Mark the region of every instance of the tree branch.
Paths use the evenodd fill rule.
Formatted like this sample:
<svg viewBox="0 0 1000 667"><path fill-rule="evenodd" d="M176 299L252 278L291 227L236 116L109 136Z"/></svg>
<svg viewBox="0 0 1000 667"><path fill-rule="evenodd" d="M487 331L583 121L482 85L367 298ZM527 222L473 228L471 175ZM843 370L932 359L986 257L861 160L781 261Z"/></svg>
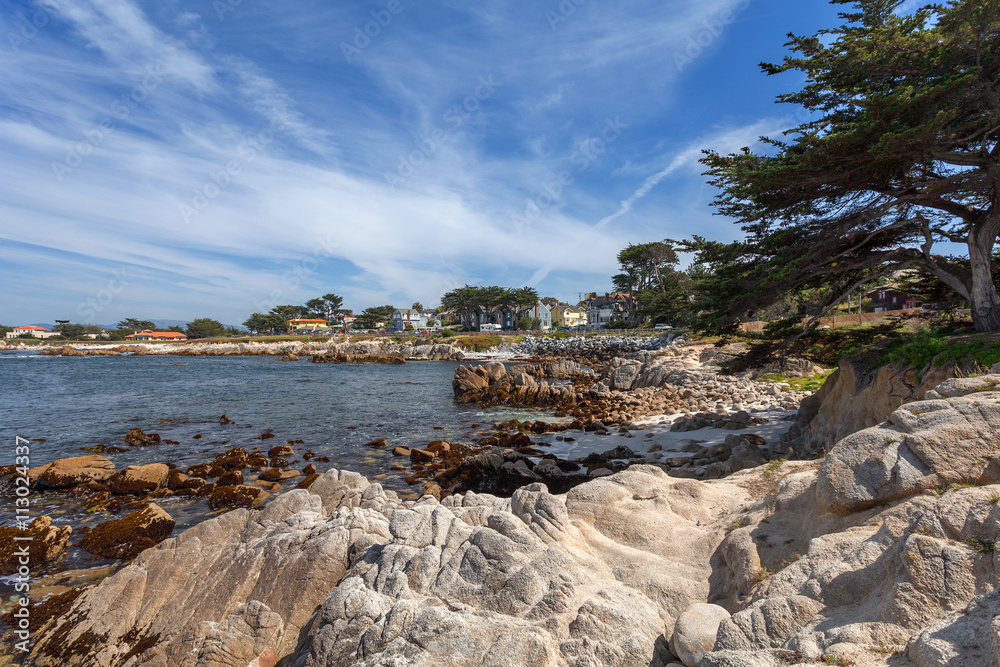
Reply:
<svg viewBox="0 0 1000 667"><path fill-rule="evenodd" d="M934 241L929 221L922 219L921 229L926 241L920 247L924 262L927 268L940 280L960 294L962 297L971 302L971 294L968 287L957 277L940 267L934 260L930 252Z"/></svg>

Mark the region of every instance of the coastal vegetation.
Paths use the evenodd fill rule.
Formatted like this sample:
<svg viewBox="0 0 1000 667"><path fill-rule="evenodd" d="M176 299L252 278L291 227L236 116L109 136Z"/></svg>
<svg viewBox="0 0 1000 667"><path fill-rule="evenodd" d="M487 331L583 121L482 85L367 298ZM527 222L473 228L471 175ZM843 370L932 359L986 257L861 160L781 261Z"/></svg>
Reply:
<svg viewBox="0 0 1000 667"><path fill-rule="evenodd" d="M770 152L758 154L747 149L727 156L709 150L703 160L712 183L721 190L715 202L718 212L738 220L748 238L733 244L702 244L702 251L715 262L716 321L723 325L785 294L811 288L824 292L818 308L822 313L865 284L908 267L933 277L971 304L974 327L981 332L1000 329L1000 300L991 270L993 249L1000 230L1000 101L996 90L1000 61L996 37L1000 21L1000 6L969 0L926 6L908 14L896 13L897 1L872 0L843 15L843 25L808 36L791 36L791 54L782 63L761 65L768 76L792 72L805 76L803 89L778 96L778 102L801 107L808 119L785 134L788 138L764 140ZM941 242L966 245L969 262L965 266L933 251Z"/></svg>
<svg viewBox="0 0 1000 667"><path fill-rule="evenodd" d="M442 308L455 312L466 327L475 329L477 309L482 315L485 321L493 322L497 315L512 315L516 318L539 302L538 292L531 287L511 288L496 286L483 287L466 285L450 291L443 295L441 299Z"/></svg>

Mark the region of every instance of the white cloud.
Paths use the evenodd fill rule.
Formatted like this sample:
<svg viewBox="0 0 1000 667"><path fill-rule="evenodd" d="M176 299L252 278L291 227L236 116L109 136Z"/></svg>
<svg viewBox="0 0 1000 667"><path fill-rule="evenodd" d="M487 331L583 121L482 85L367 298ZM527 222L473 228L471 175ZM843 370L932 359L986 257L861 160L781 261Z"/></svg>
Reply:
<svg viewBox="0 0 1000 667"><path fill-rule="evenodd" d="M586 174L606 174L608 183L599 190L581 182L534 224L518 230L510 218L552 173L566 168L575 149L616 112L638 125L661 116L679 76L668 58L710 19L743 0L657 3L635 0L613 6L588 3L553 32L538 5L514 2L486 7L454 3L457 29L448 38L426 39L427 22L441 5L411 5L352 66L341 62L337 42L358 21L343 9L242 8L226 17L226 28L252 16L271 22L259 39L295 51L294 66L256 62L211 31L220 27L185 10L164 23L193 31L182 37L157 24L130 0L45 0L90 47L55 41L20 57L10 74L16 84L0 91L0 102L18 112L0 115L1 220L23 262L49 262L52 267L36 288L18 281L22 309L69 284L75 300L98 289L111 267L126 266L141 276L107 311L108 319L135 314L136 305L161 302L172 313L144 311L143 316L180 316L186 299L203 314L214 305L231 321L273 299L292 303L326 291L343 292L352 307L417 300L433 304L445 290L470 282L539 283L556 271L593 282L614 273L615 253L637 229L646 234L648 218L625 215L667 179L685 180L703 145L721 149L765 130L763 123L705 138L669 154L652 167L643 155L661 138L629 137L631 147ZM171 74L104 137L61 182L51 168L108 114L111 101L158 62ZM436 129L447 135L394 192L382 176L423 146ZM454 127L444 114L475 95L481 77L491 74L501 83ZM280 126L271 139L247 152L246 136L263 129L260 120ZM300 75L303 43L329 51L301 68L323 69L323 74ZM194 207L198 195L209 205L186 222L179 205ZM624 181L646 167L653 172L638 188ZM609 201L622 201L618 212L592 225L609 207ZM0 52L0 68L10 64L9 56ZM218 180L228 164L234 173Z"/></svg>

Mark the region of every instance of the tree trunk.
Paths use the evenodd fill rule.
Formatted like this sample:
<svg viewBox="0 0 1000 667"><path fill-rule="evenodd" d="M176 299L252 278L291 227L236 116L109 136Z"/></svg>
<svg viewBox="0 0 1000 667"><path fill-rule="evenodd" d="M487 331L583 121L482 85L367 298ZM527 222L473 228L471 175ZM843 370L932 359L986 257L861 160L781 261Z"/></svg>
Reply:
<svg viewBox="0 0 1000 667"><path fill-rule="evenodd" d="M971 297L971 311L975 329L979 332L988 332L1000 330L1000 300L992 274L991 256L996 237L995 224L988 224L978 229L974 228L969 232L968 243L970 255L972 282L970 293Z"/></svg>

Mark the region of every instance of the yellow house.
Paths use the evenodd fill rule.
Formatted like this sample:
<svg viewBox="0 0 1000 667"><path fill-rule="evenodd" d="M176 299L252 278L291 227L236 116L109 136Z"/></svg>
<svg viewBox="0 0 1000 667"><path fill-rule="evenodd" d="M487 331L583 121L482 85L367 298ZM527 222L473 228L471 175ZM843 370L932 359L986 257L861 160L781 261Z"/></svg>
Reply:
<svg viewBox="0 0 1000 667"><path fill-rule="evenodd" d="M298 318L288 320L289 333L293 333L302 330L311 330L326 327L328 323L327 320L321 319L303 319Z"/></svg>
<svg viewBox="0 0 1000 667"><path fill-rule="evenodd" d="M573 327L587 325L587 312L583 309L565 304L558 304L552 307L552 327Z"/></svg>

